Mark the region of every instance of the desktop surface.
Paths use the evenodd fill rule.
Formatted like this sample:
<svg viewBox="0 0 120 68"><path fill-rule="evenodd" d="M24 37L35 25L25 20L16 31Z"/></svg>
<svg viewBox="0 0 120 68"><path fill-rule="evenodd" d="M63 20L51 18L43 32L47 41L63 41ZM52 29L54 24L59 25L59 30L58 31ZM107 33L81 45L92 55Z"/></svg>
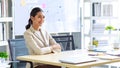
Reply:
<svg viewBox="0 0 120 68"><path fill-rule="evenodd" d="M50 64L51 65L62 66L72 68L85 68L95 66L97 66L110 63L116 62L120 62L120 59L108 60L103 60L96 58L98 60L94 62L85 63L81 64L76 64L62 63L59 61L60 59L66 57L71 57L69 56L74 57L78 56L76 57L80 56L84 57L85 56L91 57L93 56L88 56L88 55L90 52L86 50L74 50L72 51L66 51L59 53L52 54L42 55L31 55L21 56L17 57L18 60L29 61L37 63Z"/></svg>

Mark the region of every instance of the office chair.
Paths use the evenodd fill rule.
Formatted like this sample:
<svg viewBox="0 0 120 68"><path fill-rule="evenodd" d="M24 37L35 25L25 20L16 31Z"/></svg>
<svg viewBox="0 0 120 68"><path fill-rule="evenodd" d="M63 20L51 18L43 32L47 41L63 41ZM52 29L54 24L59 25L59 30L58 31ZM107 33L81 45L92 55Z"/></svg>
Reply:
<svg viewBox="0 0 120 68"><path fill-rule="evenodd" d="M62 48L62 51L73 50L75 50L74 39L73 40L73 35L61 35L57 36L52 36L56 41L56 42L60 44Z"/></svg>
<svg viewBox="0 0 120 68"><path fill-rule="evenodd" d="M10 53L10 60L12 61L11 64L11 68L25 68L26 64L26 63L30 63L31 67L32 68L33 68L33 66L32 62L26 61L20 61L15 58L18 56L28 55L28 51L25 44L25 40L23 39L9 39L8 41Z"/></svg>

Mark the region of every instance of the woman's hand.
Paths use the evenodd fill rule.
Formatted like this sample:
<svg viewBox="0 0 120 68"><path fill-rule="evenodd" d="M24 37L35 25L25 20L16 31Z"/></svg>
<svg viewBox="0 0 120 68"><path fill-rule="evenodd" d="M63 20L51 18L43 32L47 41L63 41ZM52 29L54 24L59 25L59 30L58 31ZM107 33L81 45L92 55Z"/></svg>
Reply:
<svg viewBox="0 0 120 68"><path fill-rule="evenodd" d="M56 53L61 52L61 46L58 44L53 45L51 47L53 52Z"/></svg>
<svg viewBox="0 0 120 68"><path fill-rule="evenodd" d="M61 49L61 46L58 44L54 44L56 45L52 45L52 49Z"/></svg>

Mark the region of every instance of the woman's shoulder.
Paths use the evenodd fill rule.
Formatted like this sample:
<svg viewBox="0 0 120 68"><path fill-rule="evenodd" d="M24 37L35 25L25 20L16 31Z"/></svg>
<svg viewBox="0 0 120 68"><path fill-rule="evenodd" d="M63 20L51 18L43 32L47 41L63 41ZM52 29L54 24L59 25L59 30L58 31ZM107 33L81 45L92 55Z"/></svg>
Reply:
<svg viewBox="0 0 120 68"><path fill-rule="evenodd" d="M32 34L31 30L29 29L28 29L24 32L24 36L26 34Z"/></svg>
<svg viewBox="0 0 120 68"><path fill-rule="evenodd" d="M47 33L49 32L45 29L43 28L42 28L41 27L41 31Z"/></svg>

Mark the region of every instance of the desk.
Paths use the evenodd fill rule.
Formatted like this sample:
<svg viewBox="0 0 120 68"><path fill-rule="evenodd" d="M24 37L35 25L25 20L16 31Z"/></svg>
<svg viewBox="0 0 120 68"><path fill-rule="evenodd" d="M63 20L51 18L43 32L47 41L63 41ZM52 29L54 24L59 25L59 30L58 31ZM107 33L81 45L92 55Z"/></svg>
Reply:
<svg viewBox="0 0 120 68"><path fill-rule="evenodd" d="M94 62L79 64L71 64L63 63L59 62L59 60L61 57L72 56L78 56L83 55L81 56L86 55L89 53L87 50L75 50L73 51L66 51L59 53L54 54L40 55L31 55L21 56L17 57L18 60L29 61L39 63L53 65L66 67L73 68L88 68L89 67L102 65L115 62L120 62L120 59L110 60L98 60Z"/></svg>

